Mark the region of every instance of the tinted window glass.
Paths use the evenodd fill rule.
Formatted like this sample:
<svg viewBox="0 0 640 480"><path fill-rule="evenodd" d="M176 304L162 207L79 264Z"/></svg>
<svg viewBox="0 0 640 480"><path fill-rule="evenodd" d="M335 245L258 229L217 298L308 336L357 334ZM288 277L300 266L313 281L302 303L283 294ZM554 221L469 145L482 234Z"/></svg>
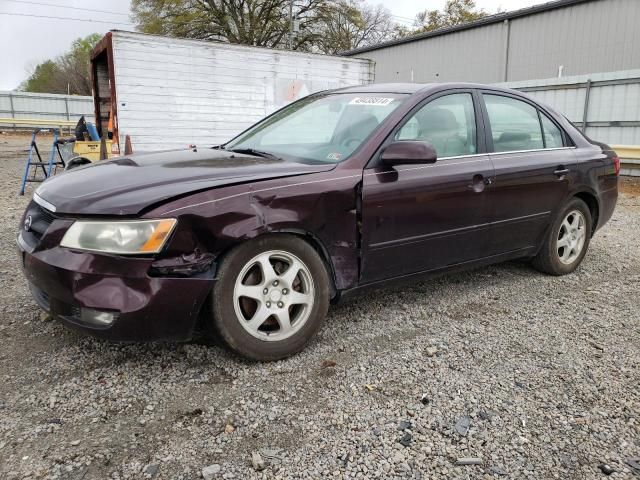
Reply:
<svg viewBox="0 0 640 480"><path fill-rule="evenodd" d="M525 102L508 97L483 94L490 122L495 153L500 152L539 149L544 148L541 127L536 108Z"/></svg>
<svg viewBox="0 0 640 480"><path fill-rule="evenodd" d="M548 117L541 112L540 114L541 118L544 135L545 147L548 148L558 148L563 147L563 139L561 131Z"/></svg>
<svg viewBox="0 0 640 480"><path fill-rule="evenodd" d="M408 95L352 93L354 94L343 94L312 95L294 103L255 125L225 145L226 150L237 151L250 149L262 151L289 160L315 163L319 162L334 163L347 159L397 107L406 99Z"/></svg>
<svg viewBox="0 0 640 480"><path fill-rule="evenodd" d="M428 103L415 113L396 135L396 140L408 140L429 141L434 146L439 158L472 154L476 153L476 128L474 108L471 94L463 93L443 96Z"/></svg>
<svg viewBox="0 0 640 480"><path fill-rule="evenodd" d="M278 123L271 128L270 132L260 140L260 147L285 144L301 144L330 143L339 120L345 109L345 104L337 103L317 103L312 104ZM296 135L291 135L294 130Z"/></svg>

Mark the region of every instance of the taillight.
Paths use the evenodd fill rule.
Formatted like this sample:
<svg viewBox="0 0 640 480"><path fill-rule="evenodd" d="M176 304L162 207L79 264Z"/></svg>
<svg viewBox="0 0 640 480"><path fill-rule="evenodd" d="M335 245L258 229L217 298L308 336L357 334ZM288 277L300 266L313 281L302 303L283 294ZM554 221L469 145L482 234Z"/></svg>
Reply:
<svg viewBox="0 0 640 480"><path fill-rule="evenodd" d="M618 176L620 172L620 159L616 154L613 158L615 175Z"/></svg>

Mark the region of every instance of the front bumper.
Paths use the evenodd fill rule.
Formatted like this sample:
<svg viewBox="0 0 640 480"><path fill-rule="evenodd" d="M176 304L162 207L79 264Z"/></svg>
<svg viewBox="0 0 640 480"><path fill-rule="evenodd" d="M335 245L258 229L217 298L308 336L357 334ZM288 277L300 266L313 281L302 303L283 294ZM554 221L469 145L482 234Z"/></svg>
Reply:
<svg viewBox="0 0 640 480"><path fill-rule="evenodd" d="M130 341L187 340L192 338L201 308L213 286L213 269L189 277L153 276L149 274L153 259L113 256L73 251L55 246L41 250L31 250L20 233L18 237L19 259L35 300L42 308L67 325L97 337L115 341ZM97 325L83 320L82 309L114 313L115 319L110 325Z"/></svg>

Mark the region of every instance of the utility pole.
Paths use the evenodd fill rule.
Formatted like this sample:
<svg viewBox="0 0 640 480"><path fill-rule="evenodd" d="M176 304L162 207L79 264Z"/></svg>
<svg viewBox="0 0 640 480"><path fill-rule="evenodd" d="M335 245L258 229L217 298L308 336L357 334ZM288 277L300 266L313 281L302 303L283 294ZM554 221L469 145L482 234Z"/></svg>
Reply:
<svg viewBox="0 0 640 480"><path fill-rule="evenodd" d="M293 32L294 28L293 11L293 0L290 0L289 9L289 21L290 25L289 44L289 49L292 50L293 48Z"/></svg>

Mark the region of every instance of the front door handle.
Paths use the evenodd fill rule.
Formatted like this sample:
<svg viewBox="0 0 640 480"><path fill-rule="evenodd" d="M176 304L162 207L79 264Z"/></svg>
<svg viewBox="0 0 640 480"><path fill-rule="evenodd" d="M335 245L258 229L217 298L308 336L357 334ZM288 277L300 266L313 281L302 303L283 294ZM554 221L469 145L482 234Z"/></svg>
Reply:
<svg viewBox="0 0 640 480"><path fill-rule="evenodd" d="M491 180L489 177L485 178L482 174L475 174L472 180L472 183L468 185L468 188L472 190L476 193L480 193L484 191L485 187L491 184Z"/></svg>
<svg viewBox="0 0 640 480"><path fill-rule="evenodd" d="M568 174L569 173L569 169L568 169L563 166L559 166L554 172L555 175L559 177L562 177Z"/></svg>

